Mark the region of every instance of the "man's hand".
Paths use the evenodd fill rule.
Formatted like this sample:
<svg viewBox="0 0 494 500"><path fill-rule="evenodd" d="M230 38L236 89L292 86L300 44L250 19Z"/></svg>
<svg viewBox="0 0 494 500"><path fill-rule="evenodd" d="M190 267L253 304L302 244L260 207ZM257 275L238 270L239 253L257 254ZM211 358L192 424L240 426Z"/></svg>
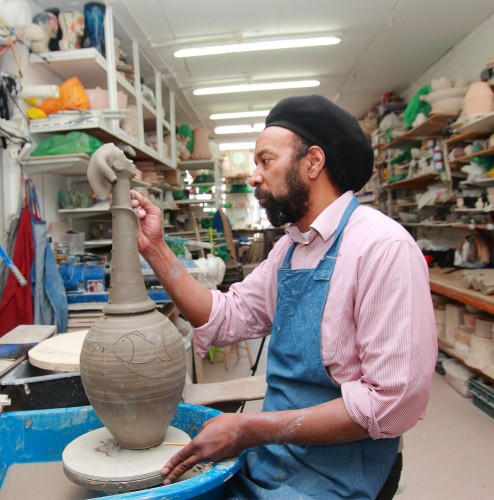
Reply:
<svg viewBox="0 0 494 500"><path fill-rule="evenodd" d="M251 417L247 414L225 413L205 422L197 436L192 440L179 452L172 457L162 470L165 485L172 483L179 477L200 462L209 461L216 462L235 457L245 449L256 444L254 436L247 432L245 424Z"/></svg>
<svg viewBox="0 0 494 500"><path fill-rule="evenodd" d="M138 244L139 252L142 254L146 249L163 241L163 237L162 214L160 209L149 200L137 191L131 190L132 206L139 220L139 229Z"/></svg>

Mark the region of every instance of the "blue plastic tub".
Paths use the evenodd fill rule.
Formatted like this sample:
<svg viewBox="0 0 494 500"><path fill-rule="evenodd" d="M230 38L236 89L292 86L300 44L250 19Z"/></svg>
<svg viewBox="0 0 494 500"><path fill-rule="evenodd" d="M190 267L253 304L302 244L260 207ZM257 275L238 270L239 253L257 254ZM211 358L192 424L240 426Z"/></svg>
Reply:
<svg viewBox="0 0 494 500"><path fill-rule="evenodd" d="M0 414L0 489L10 465L18 463L59 462L65 446L79 436L103 425L91 406L10 412ZM225 482L239 470L245 460L245 453L238 457L215 464L211 469L193 478L174 484L134 492L112 495L106 498L119 499L163 500L196 498L201 499L221 499L225 489ZM221 413L217 410L201 406L180 403L171 424L194 437L205 421Z"/></svg>

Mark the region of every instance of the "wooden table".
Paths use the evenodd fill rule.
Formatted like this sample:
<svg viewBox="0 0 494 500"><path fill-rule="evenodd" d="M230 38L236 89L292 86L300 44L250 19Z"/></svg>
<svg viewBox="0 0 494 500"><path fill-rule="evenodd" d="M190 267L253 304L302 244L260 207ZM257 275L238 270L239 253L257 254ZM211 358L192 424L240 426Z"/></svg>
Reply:
<svg viewBox="0 0 494 500"><path fill-rule="evenodd" d="M31 344L38 343L46 339L55 334L57 328L53 325L20 325L15 328L0 338L0 344ZM28 355L24 354L14 360L12 359L0 359L0 376L2 376L13 368L25 359Z"/></svg>

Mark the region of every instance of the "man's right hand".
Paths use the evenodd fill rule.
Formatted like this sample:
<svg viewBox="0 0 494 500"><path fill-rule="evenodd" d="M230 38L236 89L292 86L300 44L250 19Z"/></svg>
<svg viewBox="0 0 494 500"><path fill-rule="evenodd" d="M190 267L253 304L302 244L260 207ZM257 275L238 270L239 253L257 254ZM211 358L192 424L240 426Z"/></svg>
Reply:
<svg viewBox="0 0 494 500"><path fill-rule="evenodd" d="M156 245L163 242L163 233L162 214L160 209L138 191L131 190L131 202L139 221L139 226L138 247L141 254L152 245Z"/></svg>

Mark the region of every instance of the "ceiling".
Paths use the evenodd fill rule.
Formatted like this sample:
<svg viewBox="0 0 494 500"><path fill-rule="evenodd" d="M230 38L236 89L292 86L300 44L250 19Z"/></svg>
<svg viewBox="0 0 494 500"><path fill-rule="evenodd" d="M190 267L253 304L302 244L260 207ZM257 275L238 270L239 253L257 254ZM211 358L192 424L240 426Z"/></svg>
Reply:
<svg viewBox="0 0 494 500"><path fill-rule="evenodd" d="M213 134L214 126L236 122L212 122L208 116L213 113L268 109L281 99L290 95L321 93L360 118L377 102L383 93L392 90L399 93L404 90L436 61L490 15L494 12L493 0L474 0L453 2L447 0L157 0L111 0L119 26L114 31L123 30L142 46L145 57L163 72L165 85L176 92L176 108L177 126L183 123L210 128L210 138L221 139ZM321 32L342 34L341 45L178 59L173 56L174 50L191 45L196 41L202 44L217 44L223 39L240 39ZM305 90L265 91L207 96L193 96L194 88L230 84L292 79L317 79L321 81L320 87ZM142 72L144 76L152 76L152 70L144 65ZM264 119L250 119L252 124ZM230 141L238 137L227 136Z"/></svg>

